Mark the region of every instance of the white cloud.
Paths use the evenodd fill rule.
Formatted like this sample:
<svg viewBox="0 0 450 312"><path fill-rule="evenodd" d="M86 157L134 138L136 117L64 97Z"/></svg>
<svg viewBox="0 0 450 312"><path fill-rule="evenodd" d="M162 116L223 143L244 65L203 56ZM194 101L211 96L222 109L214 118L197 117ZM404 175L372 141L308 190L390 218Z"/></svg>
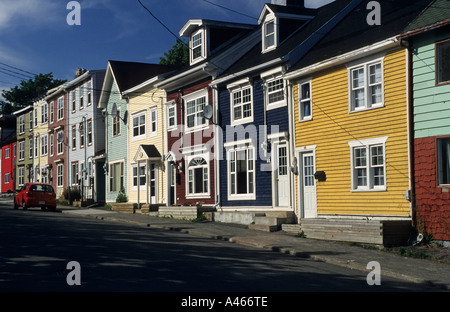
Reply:
<svg viewBox="0 0 450 312"><path fill-rule="evenodd" d="M0 0L0 31L13 29L18 26L27 26L29 27L39 25L45 25L47 22L57 20L57 9L61 6L61 2L58 3L50 0Z"/></svg>

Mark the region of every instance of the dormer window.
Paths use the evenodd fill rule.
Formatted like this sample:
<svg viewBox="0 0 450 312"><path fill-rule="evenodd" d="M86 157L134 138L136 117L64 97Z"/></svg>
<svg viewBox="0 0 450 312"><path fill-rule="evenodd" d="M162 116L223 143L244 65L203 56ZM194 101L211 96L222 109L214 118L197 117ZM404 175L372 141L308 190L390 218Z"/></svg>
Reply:
<svg viewBox="0 0 450 312"><path fill-rule="evenodd" d="M204 50L205 52L204 45L203 30L199 30L199 31L192 34L191 39L191 45L190 54L191 64L198 62L205 58L205 55Z"/></svg>
<svg viewBox="0 0 450 312"><path fill-rule="evenodd" d="M264 50L267 50L273 47L275 47L275 24L274 20L273 20L264 24Z"/></svg>

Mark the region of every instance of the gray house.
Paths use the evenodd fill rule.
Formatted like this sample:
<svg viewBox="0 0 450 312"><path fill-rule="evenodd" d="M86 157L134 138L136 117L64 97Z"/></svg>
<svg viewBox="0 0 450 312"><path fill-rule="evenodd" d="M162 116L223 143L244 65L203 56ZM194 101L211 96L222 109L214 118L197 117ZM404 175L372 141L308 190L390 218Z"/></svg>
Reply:
<svg viewBox="0 0 450 312"><path fill-rule="evenodd" d="M67 114L67 142L68 156L66 169L67 185L72 189L79 190L82 200L85 201L104 202L104 172L95 172L94 158L105 151L105 141L104 134L105 124L101 109L97 107L100 92L103 82L106 70L92 70L78 69L75 79L66 84L65 89L68 97Z"/></svg>

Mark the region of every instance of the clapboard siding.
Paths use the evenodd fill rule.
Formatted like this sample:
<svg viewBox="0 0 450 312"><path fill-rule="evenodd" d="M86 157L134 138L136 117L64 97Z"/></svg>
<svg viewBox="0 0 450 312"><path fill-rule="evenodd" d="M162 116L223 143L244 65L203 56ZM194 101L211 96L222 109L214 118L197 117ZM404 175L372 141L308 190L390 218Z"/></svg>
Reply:
<svg viewBox="0 0 450 312"><path fill-rule="evenodd" d="M316 170L322 170L326 172L327 178L326 182L317 182L317 208L319 214L393 215L400 216L409 216L410 212L409 202L404 199L404 191L409 189L407 118L406 77L406 55L405 50L401 49L386 53L384 60L384 107L349 114L348 85L348 71L345 65L336 67L319 73L312 77L312 104L313 120L305 122L295 122L296 147L316 145ZM380 192L351 192L351 152L348 143L350 141L381 137L388 136L386 143L386 172L387 190ZM298 121L298 85L294 89L296 121Z"/></svg>

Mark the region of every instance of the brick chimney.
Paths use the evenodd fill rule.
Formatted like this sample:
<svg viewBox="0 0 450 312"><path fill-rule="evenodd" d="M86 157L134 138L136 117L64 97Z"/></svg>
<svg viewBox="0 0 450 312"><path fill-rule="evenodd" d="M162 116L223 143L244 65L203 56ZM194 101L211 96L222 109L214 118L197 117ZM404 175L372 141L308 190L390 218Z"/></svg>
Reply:
<svg viewBox="0 0 450 312"><path fill-rule="evenodd" d="M271 3L276 5L287 6L291 6L300 7L304 8L305 7L304 2L304 0L271 0Z"/></svg>

